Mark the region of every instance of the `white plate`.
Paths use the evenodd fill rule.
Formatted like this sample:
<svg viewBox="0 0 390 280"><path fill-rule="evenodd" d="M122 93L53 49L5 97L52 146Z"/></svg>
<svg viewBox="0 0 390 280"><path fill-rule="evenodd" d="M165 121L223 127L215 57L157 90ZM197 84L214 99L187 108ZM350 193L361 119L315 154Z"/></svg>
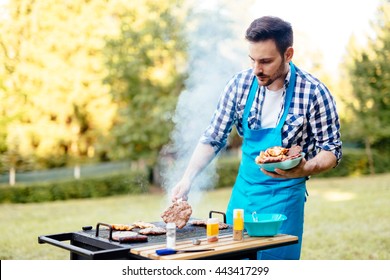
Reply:
<svg viewBox="0 0 390 280"><path fill-rule="evenodd" d="M274 172L275 168L286 170L291 169L297 166L305 155L306 154L302 152L300 157L290 160L283 161L279 162L269 163L259 164L257 163L258 166L270 172Z"/></svg>

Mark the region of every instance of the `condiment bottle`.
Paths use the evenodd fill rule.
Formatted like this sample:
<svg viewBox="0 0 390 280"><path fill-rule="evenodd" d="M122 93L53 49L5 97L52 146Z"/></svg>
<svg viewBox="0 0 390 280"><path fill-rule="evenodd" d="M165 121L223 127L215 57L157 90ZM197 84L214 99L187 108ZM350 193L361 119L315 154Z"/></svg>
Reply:
<svg viewBox="0 0 390 280"><path fill-rule="evenodd" d="M243 238L244 220L243 218L244 214L244 210L242 209L234 209L233 212L233 240L238 241L242 240Z"/></svg>
<svg viewBox="0 0 390 280"><path fill-rule="evenodd" d="M206 231L207 233L207 241L209 242L213 242L218 241L219 229L219 220L216 218L209 218L207 221Z"/></svg>
<svg viewBox="0 0 390 280"><path fill-rule="evenodd" d="M167 223L166 228L166 248L174 249L176 244L176 224L174 223Z"/></svg>

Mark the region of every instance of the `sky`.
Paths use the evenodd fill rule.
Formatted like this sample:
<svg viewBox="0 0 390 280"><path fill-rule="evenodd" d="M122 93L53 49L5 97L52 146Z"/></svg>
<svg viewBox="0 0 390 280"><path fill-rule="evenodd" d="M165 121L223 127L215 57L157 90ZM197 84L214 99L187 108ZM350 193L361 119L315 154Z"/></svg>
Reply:
<svg viewBox="0 0 390 280"><path fill-rule="evenodd" d="M320 50L323 55L326 69L330 71L337 71L337 67L341 60L351 35L356 36L359 42L364 43L365 39L370 33L370 21L374 20L377 9L382 0L324 0L317 1L313 0L256 0L254 5L250 13L255 18L266 15L270 15L277 16L291 23L294 29L296 45L295 46L296 52L301 47L305 48L309 47L313 50Z"/></svg>

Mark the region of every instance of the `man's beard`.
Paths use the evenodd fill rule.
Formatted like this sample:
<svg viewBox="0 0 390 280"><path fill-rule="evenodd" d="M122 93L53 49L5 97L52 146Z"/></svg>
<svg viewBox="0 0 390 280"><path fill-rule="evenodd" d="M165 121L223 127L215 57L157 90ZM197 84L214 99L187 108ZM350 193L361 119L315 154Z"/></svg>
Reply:
<svg viewBox="0 0 390 280"><path fill-rule="evenodd" d="M268 81L264 84L261 85L267 87L269 86L274 83L274 82L280 78L284 77L285 73L285 61L284 57L279 67L275 73L270 77L266 75L262 75L262 73L256 76L259 78L268 78ZM260 81L259 82L260 84Z"/></svg>

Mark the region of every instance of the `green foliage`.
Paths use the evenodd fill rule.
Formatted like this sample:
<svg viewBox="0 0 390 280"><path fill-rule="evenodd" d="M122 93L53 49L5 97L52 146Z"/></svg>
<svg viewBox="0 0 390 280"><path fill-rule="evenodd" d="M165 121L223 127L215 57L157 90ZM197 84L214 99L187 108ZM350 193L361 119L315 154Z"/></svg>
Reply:
<svg viewBox="0 0 390 280"><path fill-rule="evenodd" d="M343 177L352 176L366 175L371 173L369 159L364 149L343 149L343 157L341 161L337 167L324 173L313 176L319 178ZM385 173L389 171L390 167L390 151L383 151L373 150L373 156L375 164L375 173Z"/></svg>
<svg viewBox="0 0 390 280"><path fill-rule="evenodd" d="M167 140L171 125L168 121L177 97L183 86L183 74L178 70L183 68L185 48L180 27L181 15L178 10L182 1L170 0L153 0L125 1L121 0L42 1L22 0L1 2L0 31L0 93L0 152L6 170L13 166L22 171L26 165L23 161L34 163L36 169L62 166L89 161L144 157L151 153L157 153L160 146ZM13 160L16 153L18 161Z"/></svg>
<svg viewBox="0 0 390 280"><path fill-rule="evenodd" d="M233 186L235 182L237 176L240 163L240 159L237 157L220 157L218 160L216 167L216 171L218 175L218 179L215 188L220 188L224 187Z"/></svg>
<svg viewBox="0 0 390 280"><path fill-rule="evenodd" d="M114 174L103 176L84 178L77 180L72 180L56 181L41 183L29 183L31 184L20 183L15 186L0 185L0 203L20 203L39 202L80 198L101 197L130 193L138 193L147 191L151 184L149 174L144 171L132 171L132 172ZM365 175L370 173L368 158L363 149L344 149L342 160L337 168L312 177L320 178L344 177ZM216 167L218 178L215 188L231 187L234 185L240 164L240 158L231 156L223 156L218 159ZM386 173L390 168L390 155L388 151L374 151L375 169L375 173Z"/></svg>
<svg viewBox="0 0 390 280"><path fill-rule="evenodd" d="M135 194L145 192L149 189L148 175L143 172L136 172L134 171L123 174L113 174L108 176L82 179L78 180L63 181L46 183L23 184L19 184L15 186L0 186L0 203L25 203L63 200L85 198L102 197L123 194Z"/></svg>
<svg viewBox="0 0 390 280"><path fill-rule="evenodd" d="M184 74L181 70L185 62L185 43L179 15L184 10L179 10L181 1L171 0L164 1L141 1L143 8L139 10L138 5L126 7L115 15L120 23L120 33L117 38L108 40L105 50L107 64L109 71L106 81L111 87L111 92L119 107L119 114L113 131L116 141L115 147L110 155L115 158L148 159L154 162L161 147L169 141L169 134L172 129L171 117L178 97L184 86Z"/></svg>
<svg viewBox="0 0 390 280"><path fill-rule="evenodd" d="M363 50L354 50L351 42L349 53L351 58L348 66L352 88L353 88L353 96L348 100L347 104L352 112L353 116L348 124L348 135L350 139L365 143L369 158L371 146L377 146L383 148L383 144L389 143L390 135L390 52L390 2L383 2L378 12L377 21L374 26L375 30L375 38L371 38L367 47Z"/></svg>

